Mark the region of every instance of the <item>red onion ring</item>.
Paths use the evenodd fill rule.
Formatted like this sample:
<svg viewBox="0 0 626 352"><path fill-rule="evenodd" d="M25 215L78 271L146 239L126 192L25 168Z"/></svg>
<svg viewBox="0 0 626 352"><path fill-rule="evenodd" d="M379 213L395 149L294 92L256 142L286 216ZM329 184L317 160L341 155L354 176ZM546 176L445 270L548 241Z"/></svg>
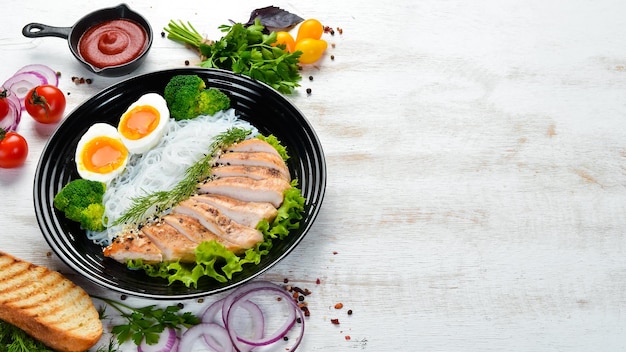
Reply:
<svg viewBox="0 0 626 352"><path fill-rule="evenodd" d="M18 74L24 72L32 72L40 75L45 78L46 84L50 84L56 86L58 86L59 81L57 73L51 68L45 65L41 64L30 64L23 67L15 73Z"/></svg>
<svg viewBox="0 0 626 352"><path fill-rule="evenodd" d="M11 93L9 91L6 98L9 106L9 111L7 115L0 121L0 128L1 128L7 131L15 131L21 119L22 109L21 109L19 100Z"/></svg>
<svg viewBox="0 0 626 352"><path fill-rule="evenodd" d="M41 85L46 84L46 80L44 76L34 72L24 72L16 74L3 83L2 87L8 90L16 96L19 100L21 109L25 109L24 101L26 96L31 89L37 86Z"/></svg>
<svg viewBox="0 0 626 352"><path fill-rule="evenodd" d="M281 286L265 281L256 281L241 286L223 298L213 303L206 308L201 317L202 323L191 328L184 333L180 340L179 348L181 352L190 350L199 338L203 337L205 345L216 351L234 351L243 352L252 351L258 348L270 346L286 336L298 321L299 327L298 334L293 344L289 347L289 351L295 351L302 340L304 332L304 313L290 294ZM268 336L266 336L266 313L255 303L255 299L269 296L273 299L277 296L289 308L287 316L281 326ZM242 322L237 320L241 316L235 313L239 310L246 310L252 323L250 333L251 337L239 337L235 327Z"/></svg>
<svg viewBox="0 0 626 352"><path fill-rule="evenodd" d="M223 326L215 323L201 323L194 326L185 331L180 340L178 348L180 352L193 351L193 347L198 340L202 340L206 345L208 347L218 352L229 352L234 351L234 347L231 342L227 332Z"/></svg>
<svg viewBox="0 0 626 352"><path fill-rule="evenodd" d="M142 342L137 348L137 352L168 352L177 351L175 348L178 343L177 334L175 328L166 328L163 333L159 336L159 340L157 344L150 345L146 343L145 338Z"/></svg>
<svg viewBox="0 0 626 352"><path fill-rule="evenodd" d="M230 307L227 316L227 320L226 327L232 340L253 346L266 346L272 344L281 339L292 329L296 322L296 313L301 310L293 299L283 288L272 286L265 287L257 287L250 290L236 299ZM253 338L244 338L238 335L234 327L234 318L236 309L250 301L251 298L260 295L266 295L268 294L278 294L283 302L290 305L292 309L288 310L289 314L281 327L267 337L260 338L265 334L255 333ZM259 319L254 314L252 319ZM262 318L262 312L259 312Z"/></svg>

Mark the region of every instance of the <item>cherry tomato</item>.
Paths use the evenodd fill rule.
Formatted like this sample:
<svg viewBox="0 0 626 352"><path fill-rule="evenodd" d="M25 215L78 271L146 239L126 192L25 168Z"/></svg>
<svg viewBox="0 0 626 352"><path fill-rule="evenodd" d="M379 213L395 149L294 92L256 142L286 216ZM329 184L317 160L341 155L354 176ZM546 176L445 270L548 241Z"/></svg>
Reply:
<svg viewBox="0 0 626 352"><path fill-rule="evenodd" d="M319 39L305 38L300 41L296 42L295 50L303 52L298 61L303 64L310 64L315 62L319 60L325 51L327 47L327 41Z"/></svg>
<svg viewBox="0 0 626 352"><path fill-rule="evenodd" d="M324 28L321 22L315 19L307 19L301 23L298 30L296 39L296 43L306 38L320 39L323 33Z"/></svg>
<svg viewBox="0 0 626 352"><path fill-rule="evenodd" d="M293 52L295 47L295 41L290 33L284 31L280 31L276 33L277 37L276 41L273 45L281 44L285 45L287 53L288 52Z"/></svg>
<svg viewBox="0 0 626 352"><path fill-rule="evenodd" d="M17 133L13 132L6 132L4 129L0 129L0 168L14 168L23 165L28 155L28 145L24 137Z"/></svg>
<svg viewBox="0 0 626 352"><path fill-rule="evenodd" d="M0 121L1 121L8 115L10 107L9 108L9 103L6 97L7 92L8 91L4 90L0 93Z"/></svg>
<svg viewBox="0 0 626 352"><path fill-rule="evenodd" d="M66 107L66 98L62 91L54 85L41 85L31 89L27 95L26 94L25 105L26 111L38 122L47 124L59 122L62 118Z"/></svg>

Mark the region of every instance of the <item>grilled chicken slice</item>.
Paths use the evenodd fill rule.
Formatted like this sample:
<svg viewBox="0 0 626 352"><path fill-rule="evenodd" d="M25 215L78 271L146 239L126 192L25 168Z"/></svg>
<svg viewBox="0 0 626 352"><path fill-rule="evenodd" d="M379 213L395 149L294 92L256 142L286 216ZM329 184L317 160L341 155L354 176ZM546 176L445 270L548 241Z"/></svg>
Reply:
<svg viewBox="0 0 626 352"><path fill-rule="evenodd" d="M136 230L120 234L113 240L111 244L103 249L103 254L119 262L124 263L132 259L141 259L145 263L157 263L163 261L163 255L157 246L144 234Z"/></svg>
<svg viewBox="0 0 626 352"><path fill-rule="evenodd" d="M142 232L158 247L162 254L164 261L170 261L179 260L182 262L194 262L196 257L195 254L195 249L199 243L192 241L184 235L180 233L177 229L164 222L161 221L156 223L146 225L141 228Z"/></svg>
<svg viewBox="0 0 626 352"><path fill-rule="evenodd" d="M263 240L263 235L259 230L239 224L221 213L218 209L208 204L194 200L193 197L183 201L178 205L172 209L172 213L178 213L194 217L207 229L223 239L239 246L244 249L248 249L252 247L257 243Z"/></svg>
<svg viewBox="0 0 626 352"><path fill-rule="evenodd" d="M264 141L257 138L253 138L234 144L230 145L226 150L228 152L265 152L274 154L280 157L280 155L274 147L268 143Z"/></svg>
<svg viewBox="0 0 626 352"><path fill-rule="evenodd" d="M227 152L220 155L216 162L219 165L232 165L255 166L269 167L277 170L285 177L290 177L289 171L287 166L281 157L274 153L262 152L238 152Z"/></svg>
<svg viewBox="0 0 626 352"><path fill-rule="evenodd" d="M257 180L247 177L225 177L212 180L200 185L198 189L198 193L203 194L216 194L231 197L241 201L252 202L266 202L270 203L276 208L280 207L284 198L283 193L291 187L290 183L282 179L277 178L269 179Z"/></svg>
<svg viewBox="0 0 626 352"><path fill-rule="evenodd" d="M235 176L248 177L258 180L270 178L281 178L289 182L291 177L287 177L277 169L268 167L260 166L232 165L222 165L212 168L212 176L217 178L222 177L231 177Z"/></svg>
<svg viewBox="0 0 626 352"><path fill-rule="evenodd" d="M277 215L278 211L276 209L271 203L263 202L246 202L230 197L212 194L200 194L192 197L196 201L207 203L217 208L220 212L234 221L240 224L254 228L263 220L267 220L271 222Z"/></svg>
<svg viewBox="0 0 626 352"><path fill-rule="evenodd" d="M175 228L182 234L191 240L198 243L214 240L225 246L225 248L235 253L239 253L243 251L241 247L222 238L217 236L216 234L210 231L199 222L196 218L186 215L178 213L171 213L163 217L163 220L171 226Z"/></svg>

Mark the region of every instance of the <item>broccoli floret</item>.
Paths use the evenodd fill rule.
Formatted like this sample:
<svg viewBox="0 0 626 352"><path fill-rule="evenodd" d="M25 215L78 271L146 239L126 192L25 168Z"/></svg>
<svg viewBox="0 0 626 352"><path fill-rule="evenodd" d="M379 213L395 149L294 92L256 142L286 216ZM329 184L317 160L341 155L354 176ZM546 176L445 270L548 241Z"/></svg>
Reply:
<svg viewBox="0 0 626 352"><path fill-rule="evenodd" d="M215 88L206 89L206 84L198 75L177 75L172 77L164 89L164 98L166 101L172 117L177 120L191 119L201 115L211 115L221 110L229 109L230 105L230 100L226 94Z"/></svg>
<svg viewBox="0 0 626 352"><path fill-rule="evenodd" d="M230 106L230 100L227 95L222 92L216 88L210 88L202 91L198 97L196 101L197 105L197 115L212 115L219 111L228 109Z"/></svg>
<svg viewBox="0 0 626 352"><path fill-rule="evenodd" d="M65 185L55 196L53 200L54 207L65 214L66 218L80 223L83 228L89 230L100 231L104 229L102 221L102 216L104 213L103 197L106 187L104 183L83 179L76 179Z"/></svg>
<svg viewBox="0 0 626 352"><path fill-rule="evenodd" d="M83 228L88 230L97 231L102 231L106 228L103 223L103 217L105 209L104 205L101 203L92 203L87 206L87 208L83 209L80 214L80 223Z"/></svg>

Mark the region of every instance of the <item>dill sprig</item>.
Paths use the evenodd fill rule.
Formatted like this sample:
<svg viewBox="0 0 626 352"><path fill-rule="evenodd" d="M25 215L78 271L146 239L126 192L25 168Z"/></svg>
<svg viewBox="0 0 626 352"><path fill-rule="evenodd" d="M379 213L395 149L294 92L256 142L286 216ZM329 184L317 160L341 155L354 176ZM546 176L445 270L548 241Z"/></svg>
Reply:
<svg viewBox="0 0 626 352"><path fill-rule="evenodd" d="M244 140L252 131L239 128L231 128L217 136L210 146L209 151L205 156L186 170L185 176L172 190L155 192L139 197L133 198L131 207L119 218L114 221L113 225L117 225L127 223L140 223L146 220L156 213L158 213L175 205L181 201L188 198L196 192L199 182L209 176L215 159L218 155L219 151L228 146Z"/></svg>

